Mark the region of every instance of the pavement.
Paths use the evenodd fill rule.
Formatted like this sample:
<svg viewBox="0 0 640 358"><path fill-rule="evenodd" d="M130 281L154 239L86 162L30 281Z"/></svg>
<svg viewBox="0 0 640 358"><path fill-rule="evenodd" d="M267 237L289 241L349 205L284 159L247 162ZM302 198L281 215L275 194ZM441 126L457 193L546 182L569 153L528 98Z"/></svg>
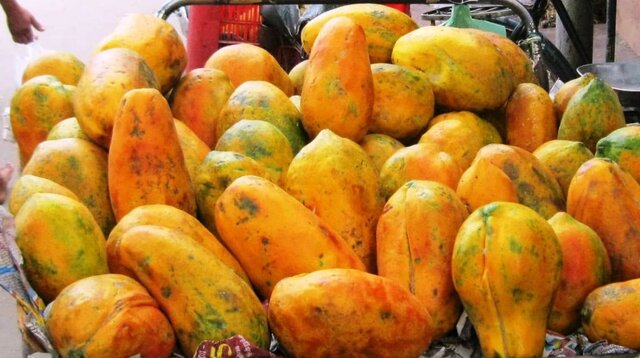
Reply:
<svg viewBox="0 0 640 358"><path fill-rule="evenodd" d="M149 0L127 1L122 0L112 1L56 0L44 1L40 0L22 0L21 3L27 8L44 24L46 31L40 34L37 42L28 46L14 44L5 27L0 33L0 53L4 54L0 62L0 112L9 105L11 97L17 86L25 61L48 49L63 50L72 52L86 63L99 40L108 34L123 15L130 12L153 13L158 10L162 2ZM0 357L12 358L22 356L22 345L16 322L16 304L6 292L0 290ZM1 129L3 135L0 139L0 165L8 161L18 163L16 144L10 140L10 134ZM604 51L606 44L606 30L604 24L596 24L594 28L594 62L604 62ZM632 51L624 41L618 39L616 43L616 62L640 62L640 56ZM428 25L420 17L428 5L414 4L412 8L412 17L423 25ZM554 29L541 29L550 39L554 40ZM177 21L173 18L169 20L178 28ZM19 173L15 173L11 185ZM3 115L2 126L6 123Z"/></svg>

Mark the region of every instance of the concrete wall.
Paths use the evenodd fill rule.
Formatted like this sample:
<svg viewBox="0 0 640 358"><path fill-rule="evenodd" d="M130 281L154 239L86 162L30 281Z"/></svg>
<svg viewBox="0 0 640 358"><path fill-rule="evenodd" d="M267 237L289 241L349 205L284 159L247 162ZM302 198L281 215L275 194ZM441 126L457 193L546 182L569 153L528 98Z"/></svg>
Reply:
<svg viewBox="0 0 640 358"><path fill-rule="evenodd" d="M636 0L618 0L617 5L617 18L616 22L617 30L617 36L626 42L635 53L640 53L640 22L637 20L640 15L640 1Z"/></svg>

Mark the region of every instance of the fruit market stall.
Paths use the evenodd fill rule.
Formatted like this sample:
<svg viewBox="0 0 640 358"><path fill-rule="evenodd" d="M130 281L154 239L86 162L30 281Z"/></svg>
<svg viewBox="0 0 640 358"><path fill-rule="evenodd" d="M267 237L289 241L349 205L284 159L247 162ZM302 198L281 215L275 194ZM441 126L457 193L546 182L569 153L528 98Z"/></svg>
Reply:
<svg viewBox="0 0 640 358"><path fill-rule="evenodd" d="M203 66L187 70L188 51L175 30L162 18L148 14L129 14L96 47L95 55L86 63L55 51L27 67L30 73L12 97L10 113L12 129L19 148L21 173L10 194L0 227L0 282L19 302L20 324L28 349L66 357L200 357L423 357L635 355L640 347L640 192L637 143L640 125L627 125L618 95L609 83L592 73L565 82L553 97L540 85L535 73L536 47L529 53L507 38L480 30L440 26L419 27L405 12L381 4L361 3L339 6L308 20L299 37L307 58L288 71L266 50L252 43L227 44L210 55Z"/></svg>

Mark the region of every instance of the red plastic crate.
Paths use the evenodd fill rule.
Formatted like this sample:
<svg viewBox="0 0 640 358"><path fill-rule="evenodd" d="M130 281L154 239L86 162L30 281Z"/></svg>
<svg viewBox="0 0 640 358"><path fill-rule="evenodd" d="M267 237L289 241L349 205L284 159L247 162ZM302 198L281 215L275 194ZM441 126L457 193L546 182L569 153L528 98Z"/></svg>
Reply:
<svg viewBox="0 0 640 358"><path fill-rule="evenodd" d="M219 40L220 46L238 43L245 43L258 44L258 36L262 22L262 18L260 14L260 5L220 5L220 36Z"/></svg>

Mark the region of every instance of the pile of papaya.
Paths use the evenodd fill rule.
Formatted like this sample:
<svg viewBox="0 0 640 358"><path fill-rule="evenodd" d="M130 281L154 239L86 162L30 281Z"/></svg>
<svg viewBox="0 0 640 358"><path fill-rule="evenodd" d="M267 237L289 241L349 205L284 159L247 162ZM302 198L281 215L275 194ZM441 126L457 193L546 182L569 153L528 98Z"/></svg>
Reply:
<svg viewBox="0 0 640 358"><path fill-rule="evenodd" d="M542 356L547 329L562 334L581 332L588 337L640 350L640 126L627 125L617 95L608 84L590 74L564 84L553 98L537 84L529 57L511 40L477 30L418 25L405 13L380 4L353 4L328 11L309 22L300 34L308 58L286 73L270 53L252 44L229 45L214 52L203 67L186 72L186 49L172 25L151 15L129 14L98 45L86 64L70 53L52 52L31 63L11 102L10 116L22 169L8 199L28 281L43 300L51 305L45 324L55 348L63 357L167 357L175 351L191 358L203 340L220 341L239 334L257 347L268 349L273 337L289 357L419 357L435 341L454 334L461 313L467 312L485 357Z"/></svg>

